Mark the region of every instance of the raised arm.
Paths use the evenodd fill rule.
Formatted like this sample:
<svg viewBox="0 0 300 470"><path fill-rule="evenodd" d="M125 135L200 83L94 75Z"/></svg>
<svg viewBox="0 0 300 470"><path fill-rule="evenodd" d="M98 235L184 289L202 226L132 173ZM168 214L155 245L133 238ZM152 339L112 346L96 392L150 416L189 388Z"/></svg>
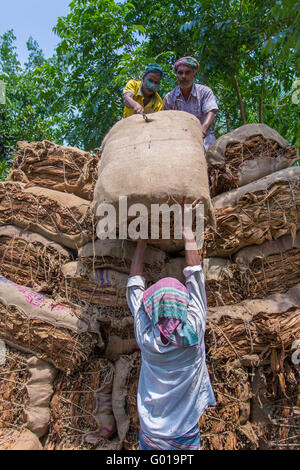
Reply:
<svg viewBox="0 0 300 470"><path fill-rule="evenodd" d="M192 211L192 220L196 219L195 218L195 214L197 206L202 203L201 197L197 199L192 203L192 207L188 209L185 208L185 197L183 203L183 209L182 214L183 218L182 225L182 229L183 237L185 245L185 252L186 262L187 266L195 266L200 265L202 259L202 255L200 256L198 249L192 229L190 226L186 227L185 224L185 219L184 214L187 214L188 211Z"/></svg>
<svg viewBox="0 0 300 470"><path fill-rule="evenodd" d="M137 244L134 256L132 261L130 273L130 277L137 276L137 275L142 276L143 272L144 257L145 251L147 247L147 240L145 240L139 239L137 243Z"/></svg>

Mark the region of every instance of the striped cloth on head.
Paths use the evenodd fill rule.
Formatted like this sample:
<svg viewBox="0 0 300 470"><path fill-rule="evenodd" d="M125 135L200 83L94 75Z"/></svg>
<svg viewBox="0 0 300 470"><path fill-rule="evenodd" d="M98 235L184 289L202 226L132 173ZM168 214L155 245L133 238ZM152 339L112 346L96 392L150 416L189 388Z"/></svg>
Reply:
<svg viewBox="0 0 300 470"><path fill-rule="evenodd" d="M187 56L179 59L174 65L173 71L176 73L177 69L180 65L183 65L188 66L192 68L197 72L199 68L199 64L197 60L195 58L188 56Z"/></svg>
<svg viewBox="0 0 300 470"><path fill-rule="evenodd" d="M192 346L198 343L198 335L194 330L187 322L187 307L189 303L189 294L185 286L174 278L168 277L162 279L153 285L144 292L142 306L152 322L153 327L157 325L163 335L171 342L181 347Z"/></svg>
<svg viewBox="0 0 300 470"><path fill-rule="evenodd" d="M182 436L177 438L160 438L151 436L147 434L140 430L139 439L139 450L196 450L200 450L200 433L199 428L197 423L191 430Z"/></svg>

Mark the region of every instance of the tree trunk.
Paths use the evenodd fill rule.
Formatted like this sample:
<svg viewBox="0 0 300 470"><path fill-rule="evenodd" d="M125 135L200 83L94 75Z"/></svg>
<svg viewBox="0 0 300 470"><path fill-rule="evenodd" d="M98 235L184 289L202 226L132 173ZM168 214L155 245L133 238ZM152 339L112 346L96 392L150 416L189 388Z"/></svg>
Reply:
<svg viewBox="0 0 300 470"><path fill-rule="evenodd" d="M237 79L235 75L233 75L233 77L235 85L236 92L238 99L239 104L240 112L242 123L243 125L246 124L246 120L245 115L243 103Z"/></svg>
<svg viewBox="0 0 300 470"><path fill-rule="evenodd" d="M261 90L259 106L259 123L263 123L263 116L264 100L263 102L264 96L264 90L265 72L265 67L263 67L262 77L261 86Z"/></svg>

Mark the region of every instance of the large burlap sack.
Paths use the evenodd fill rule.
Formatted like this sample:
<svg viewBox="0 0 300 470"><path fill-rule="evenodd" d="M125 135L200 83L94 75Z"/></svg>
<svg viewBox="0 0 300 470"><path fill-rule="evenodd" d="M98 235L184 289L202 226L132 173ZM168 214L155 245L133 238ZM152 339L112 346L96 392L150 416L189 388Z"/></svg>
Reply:
<svg viewBox="0 0 300 470"><path fill-rule="evenodd" d="M92 240L94 235L93 218L89 202L72 194L63 193L49 189L37 187L26 187L23 183L0 182L0 225L6 225L11 224L40 234L60 244L73 249L76 249Z"/></svg>
<svg viewBox="0 0 300 470"><path fill-rule="evenodd" d="M139 438L139 420L137 410L136 398L137 394L139 376L141 364L141 356L140 352L137 352L132 355L122 355L115 364L115 374L113 387L112 400L113 411L116 421L119 440L124 443L125 449L138 450Z"/></svg>
<svg viewBox="0 0 300 470"><path fill-rule="evenodd" d="M232 132L222 136L213 144L209 148L206 154L207 159L211 193L213 197L228 190L245 185L277 171L286 168L297 160L297 147L291 147L288 142L284 139L273 129L264 124L247 124L236 129Z"/></svg>
<svg viewBox="0 0 300 470"><path fill-rule="evenodd" d="M261 298L274 293L283 293L299 282L300 276L300 232L299 230L294 241L291 235L287 235L276 240L264 242L261 246L250 246L242 249L235 255L234 259L239 268L241 280L242 288L245 298Z"/></svg>
<svg viewBox="0 0 300 470"><path fill-rule="evenodd" d="M253 245L259 245L268 240L277 239L282 236L291 233L294 239L300 227L300 167L291 167L280 171L237 189L220 195L212 199L216 215L217 223L216 229L208 228L205 232L205 245L206 257L223 256L235 253L243 247Z"/></svg>
<svg viewBox="0 0 300 470"><path fill-rule="evenodd" d="M14 282L47 293L51 294L57 284L61 283L63 276L61 266L71 260L71 256L70 252L58 244L38 234L24 230L10 225L0 226L0 274L5 277Z"/></svg>
<svg viewBox="0 0 300 470"><path fill-rule="evenodd" d="M20 429L25 426L39 437L43 436L47 433L50 417L50 410L49 405L53 390L52 384L57 372L52 365L41 360L36 357L14 349L5 343L4 349L4 353L0 363L0 428Z"/></svg>
<svg viewBox="0 0 300 470"><path fill-rule="evenodd" d="M27 364L30 376L26 385L28 396L28 402L25 408L26 424L27 428L37 435L39 438L44 436L48 431L50 420L50 402L53 392L53 382L58 371L51 365L33 356L27 360Z"/></svg>
<svg viewBox="0 0 300 470"><path fill-rule="evenodd" d="M6 450L23 451L27 450L31 451L36 450L43 450L43 447L37 436L27 429L13 430L9 429L0 430L0 450Z"/></svg>
<svg viewBox="0 0 300 470"><path fill-rule="evenodd" d="M97 239L95 242L91 242L79 249L78 254L79 259L90 269L101 268L107 268L124 273L129 274L136 247L136 244L127 240L101 240ZM148 245L144 257L144 274L149 281L154 281L158 279L165 265L166 255L162 250Z"/></svg>
<svg viewBox="0 0 300 470"><path fill-rule="evenodd" d="M82 314L80 310L64 305L59 305L52 300L25 287L16 284L0 276L0 338L14 347L31 353L44 360L53 364L56 368L67 371L79 368L88 358L99 338L100 333L89 317Z"/></svg>
<svg viewBox="0 0 300 470"><path fill-rule="evenodd" d="M74 194L85 199L92 200L94 187L97 177L97 166L99 158L79 149L72 147L61 146L46 140L39 142L30 142L22 141L18 142L18 150L14 158L12 170L7 178L15 181L30 182L34 185Z"/></svg>
<svg viewBox="0 0 300 470"><path fill-rule="evenodd" d="M56 380L54 396L51 401L51 419L49 433L45 445L45 450L89 450L97 447L104 448L109 448L107 439L111 438L115 431L116 425L112 410L112 392L114 373L114 365L105 358L92 357L90 361L84 364L80 371L67 375L61 372Z"/></svg>
<svg viewBox="0 0 300 470"><path fill-rule="evenodd" d="M127 203L129 208L136 203L145 205L148 210L148 219L150 215L151 204L165 204L181 203L185 194L187 203L192 203L197 197L202 197L207 218L207 223L214 224L214 217L209 192L206 162L203 149L201 126L198 119L188 113L181 111L166 111L152 114L150 123L146 123L140 115L134 115L115 124L105 138L103 144L103 153L100 161L98 178L94 193L95 211L102 202L112 204L116 209L118 223L119 219L119 196L127 196ZM183 246L182 240L171 240L151 240L166 250L180 250ZM127 223L135 217L127 217Z"/></svg>
<svg viewBox="0 0 300 470"><path fill-rule="evenodd" d="M70 301L79 301L88 304L106 306L127 306L126 293L126 286L128 278L126 274L110 269L99 269L91 270L85 265L79 261L67 263L62 269L64 276L64 280L59 287L59 293L65 298Z"/></svg>
<svg viewBox="0 0 300 470"><path fill-rule="evenodd" d="M258 356L261 362L264 357L268 357L271 348L283 348L287 351L291 349L293 342L300 339L300 284L298 284L282 294L274 294L261 300L246 300L236 305L208 308L207 313L207 326L206 335L207 341L210 345L207 354L213 354L214 359L234 359L253 354Z"/></svg>

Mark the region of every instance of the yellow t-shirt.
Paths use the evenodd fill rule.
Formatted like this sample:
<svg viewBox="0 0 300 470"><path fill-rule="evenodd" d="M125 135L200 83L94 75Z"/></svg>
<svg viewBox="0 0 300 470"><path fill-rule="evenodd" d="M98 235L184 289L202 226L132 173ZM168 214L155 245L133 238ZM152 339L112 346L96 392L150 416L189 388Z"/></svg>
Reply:
<svg viewBox="0 0 300 470"><path fill-rule="evenodd" d="M163 110L163 102L161 96L156 92L152 98L146 106L144 104L144 97L142 93L141 84L142 86L142 81L138 81L131 79L127 84L124 89L124 93L129 92L133 93L133 99L143 106L145 113L150 113L157 112ZM123 117L125 118L130 116L134 114L133 109L128 107L124 106L124 110Z"/></svg>

